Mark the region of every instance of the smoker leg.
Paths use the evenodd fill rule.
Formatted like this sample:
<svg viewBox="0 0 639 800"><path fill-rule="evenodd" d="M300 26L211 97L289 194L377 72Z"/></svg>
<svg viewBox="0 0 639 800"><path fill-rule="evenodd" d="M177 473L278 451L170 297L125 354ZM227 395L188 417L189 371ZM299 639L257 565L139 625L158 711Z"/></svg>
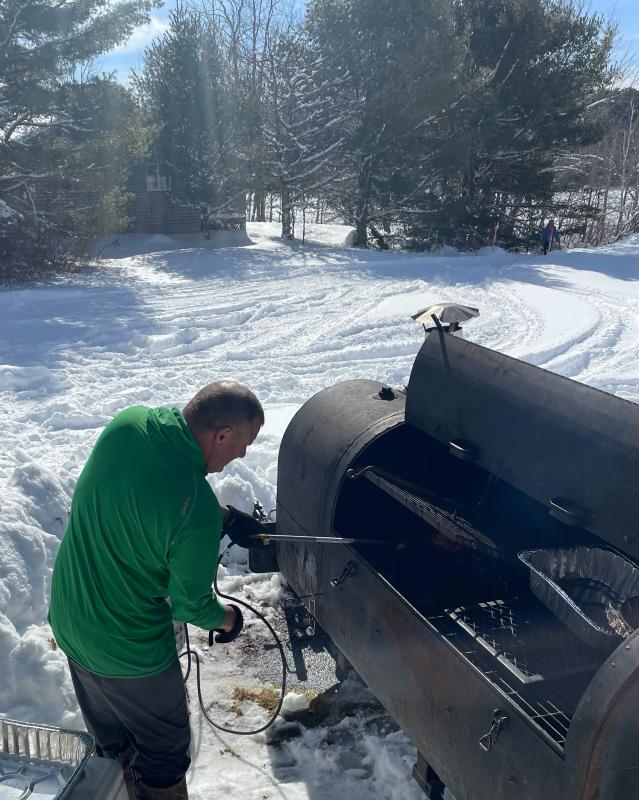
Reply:
<svg viewBox="0 0 639 800"><path fill-rule="evenodd" d="M413 767L413 777L428 797L432 800L443 800L444 794L445 786L437 774L418 751L417 760Z"/></svg>
<svg viewBox="0 0 639 800"><path fill-rule="evenodd" d="M337 650L335 661L336 661L336 677L339 683L345 680L348 676L349 672L353 669L350 663L340 650Z"/></svg>

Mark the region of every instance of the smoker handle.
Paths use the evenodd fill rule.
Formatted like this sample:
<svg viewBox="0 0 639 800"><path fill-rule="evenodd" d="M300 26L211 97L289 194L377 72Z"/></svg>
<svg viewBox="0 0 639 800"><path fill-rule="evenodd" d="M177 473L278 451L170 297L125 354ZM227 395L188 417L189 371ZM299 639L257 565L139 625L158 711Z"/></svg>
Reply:
<svg viewBox="0 0 639 800"><path fill-rule="evenodd" d="M587 510L566 498L560 497L554 497L549 500L549 514L556 519L571 527L580 527L584 525L588 516Z"/></svg>
<svg viewBox="0 0 639 800"><path fill-rule="evenodd" d="M454 439L449 442L449 452L456 457L464 461L476 461L478 457L478 448L472 444L466 441L458 439Z"/></svg>
<svg viewBox="0 0 639 800"><path fill-rule="evenodd" d="M341 574L330 579L329 583L332 588L338 588L343 582L357 573L357 564L350 559L346 564Z"/></svg>
<svg viewBox="0 0 639 800"><path fill-rule="evenodd" d="M486 752L490 752L495 745L503 728L504 728L508 721L507 715L499 709L496 709L493 714L491 727L488 733L482 736L479 740L479 747Z"/></svg>

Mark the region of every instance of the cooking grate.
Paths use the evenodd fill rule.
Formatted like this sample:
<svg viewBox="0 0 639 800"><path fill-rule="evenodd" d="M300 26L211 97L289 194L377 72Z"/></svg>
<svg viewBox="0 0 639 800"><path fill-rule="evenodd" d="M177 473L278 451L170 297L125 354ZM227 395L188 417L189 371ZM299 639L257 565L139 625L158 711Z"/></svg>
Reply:
<svg viewBox="0 0 639 800"><path fill-rule="evenodd" d="M572 635L541 607L531 607L530 602L496 600L446 611L451 618L523 683L535 682L581 672L595 667L601 659L589 648Z"/></svg>
<svg viewBox="0 0 639 800"><path fill-rule="evenodd" d="M484 673L510 700L544 736L552 744L562 751L572 719L571 714L565 709L576 706L577 698L567 705L568 698L564 697L561 707L556 699L539 696L536 692L526 693L514 688L500 675L487 668Z"/></svg>
<svg viewBox="0 0 639 800"><path fill-rule="evenodd" d="M562 753L571 719L588 677L599 664L598 655L582 644L542 606L535 601L497 600L447 611L429 620L442 636L517 708L549 743ZM572 680L558 680L571 675Z"/></svg>
<svg viewBox="0 0 639 800"><path fill-rule="evenodd" d="M443 500L422 487L386 473L378 468L367 467L352 477L363 475L376 486L416 514L439 532L454 542L483 552L494 557L500 556L496 543L486 535L473 527L471 523L462 516L462 509L452 501Z"/></svg>

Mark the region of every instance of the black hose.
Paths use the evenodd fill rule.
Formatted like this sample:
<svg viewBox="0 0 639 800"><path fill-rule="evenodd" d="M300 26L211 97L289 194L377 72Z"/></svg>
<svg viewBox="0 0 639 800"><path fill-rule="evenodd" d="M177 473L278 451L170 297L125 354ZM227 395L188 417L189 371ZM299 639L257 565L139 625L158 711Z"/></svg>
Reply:
<svg viewBox="0 0 639 800"><path fill-rule="evenodd" d="M246 608L252 612L266 625L274 639L279 651L282 662L282 678L279 702L275 711L266 724L256 730L248 731L238 731L218 724L211 719L205 709L201 690L200 667L200 659L197 653L190 649L187 623L184 624L185 634L185 650L180 654L180 658L188 656L188 665L184 681L185 685L191 671L191 658L195 659L196 671L196 681L199 704L203 715L210 725L219 730L236 735L255 735L264 731L274 723L281 710L286 690L286 678L288 667L283 646L277 634L272 626L264 616L249 604L244 601L221 592L217 587L217 569L213 587L217 596L230 600ZM218 569L224 555L228 551L224 550L217 562Z"/></svg>

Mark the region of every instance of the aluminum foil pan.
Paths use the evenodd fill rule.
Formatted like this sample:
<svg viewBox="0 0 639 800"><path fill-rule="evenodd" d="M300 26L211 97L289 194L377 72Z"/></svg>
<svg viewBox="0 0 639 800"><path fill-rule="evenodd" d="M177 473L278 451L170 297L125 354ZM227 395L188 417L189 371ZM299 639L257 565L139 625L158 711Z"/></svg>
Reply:
<svg viewBox="0 0 639 800"><path fill-rule="evenodd" d="M530 550L519 553L519 559L530 569L530 584L532 593L560 619L586 644L602 652L610 653L631 630L615 624L624 601L639 595L639 568L620 554L602 548L582 547Z"/></svg>
<svg viewBox="0 0 639 800"><path fill-rule="evenodd" d="M82 776L87 762L95 749L95 741L91 734L42 725L37 725L0 718L0 800L26 800L31 797L38 800L63 800L69 797L75 785Z"/></svg>

